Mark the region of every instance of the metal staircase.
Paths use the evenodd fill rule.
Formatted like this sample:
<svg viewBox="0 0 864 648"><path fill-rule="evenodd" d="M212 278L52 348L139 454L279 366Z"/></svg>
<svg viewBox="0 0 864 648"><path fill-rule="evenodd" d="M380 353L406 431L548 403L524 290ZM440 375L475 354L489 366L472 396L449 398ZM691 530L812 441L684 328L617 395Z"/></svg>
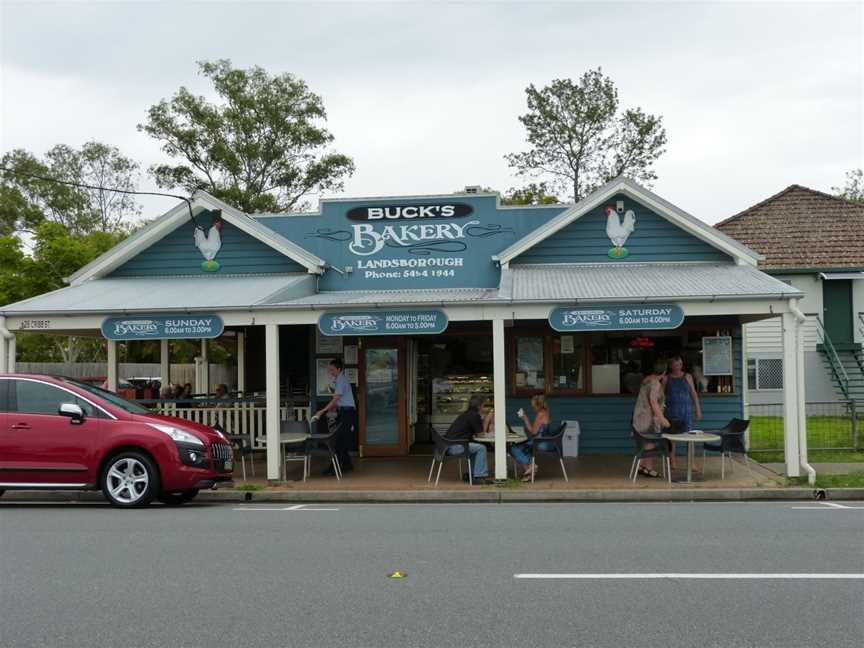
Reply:
<svg viewBox="0 0 864 648"><path fill-rule="evenodd" d="M819 335L822 339L822 343L817 346L828 369L831 381L846 401L852 399L860 402L864 397L864 359L860 358L860 350L855 351L846 349L838 350L834 345L819 315L814 315L819 328Z"/></svg>
<svg viewBox="0 0 864 648"><path fill-rule="evenodd" d="M859 403L864 403L864 351L859 347L850 349L844 348L838 350L832 342L820 318L817 314L816 318L819 328L819 333L823 342L817 346L827 365L833 383L845 399L854 400ZM864 334L864 313L859 313L859 326Z"/></svg>

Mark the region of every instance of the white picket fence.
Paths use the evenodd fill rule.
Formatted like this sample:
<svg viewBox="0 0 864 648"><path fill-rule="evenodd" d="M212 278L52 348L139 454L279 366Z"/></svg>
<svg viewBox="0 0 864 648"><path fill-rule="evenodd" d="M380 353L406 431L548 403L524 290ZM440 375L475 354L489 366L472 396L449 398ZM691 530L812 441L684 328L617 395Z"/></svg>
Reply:
<svg viewBox="0 0 864 648"><path fill-rule="evenodd" d="M251 447L262 450L266 445L266 407L260 403L236 403L225 406L179 407L174 403L156 403L155 411L163 415L176 417L210 426L219 423L227 434L250 436ZM310 407L292 407L293 421L307 421L311 416ZM282 421L289 420L288 414L289 408L283 405L280 409L280 417Z"/></svg>

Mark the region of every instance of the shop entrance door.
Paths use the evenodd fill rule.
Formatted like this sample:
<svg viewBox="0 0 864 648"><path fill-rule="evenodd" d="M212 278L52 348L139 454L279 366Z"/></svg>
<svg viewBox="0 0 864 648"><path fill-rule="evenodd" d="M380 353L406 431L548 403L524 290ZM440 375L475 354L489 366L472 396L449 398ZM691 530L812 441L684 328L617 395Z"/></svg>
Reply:
<svg viewBox="0 0 864 648"><path fill-rule="evenodd" d="M408 454L407 429L406 377L406 350L403 338L368 338L364 340L361 356L359 384L360 390L360 441L363 456L400 456Z"/></svg>

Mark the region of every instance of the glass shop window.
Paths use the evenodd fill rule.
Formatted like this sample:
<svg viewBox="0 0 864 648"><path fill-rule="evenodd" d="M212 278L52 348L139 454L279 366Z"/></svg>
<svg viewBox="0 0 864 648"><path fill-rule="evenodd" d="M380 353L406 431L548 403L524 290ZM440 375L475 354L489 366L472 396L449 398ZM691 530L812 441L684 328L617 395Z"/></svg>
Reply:
<svg viewBox="0 0 864 648"><path fill-rule="evenodd" d="M544 336L533 336L531 337L517 337L515 341L515 368L514 385L517 390L544 391L545 385Z"/></svg>
<svg viewBox="0 0 864 648"><path fill-rule="evenodd" d="M584 337L580 335L560 335L550 337L550 345L552 372L552 378L551 389L555 391L576 391L581 392L585 390L584 352L585 350Z"/></svg>

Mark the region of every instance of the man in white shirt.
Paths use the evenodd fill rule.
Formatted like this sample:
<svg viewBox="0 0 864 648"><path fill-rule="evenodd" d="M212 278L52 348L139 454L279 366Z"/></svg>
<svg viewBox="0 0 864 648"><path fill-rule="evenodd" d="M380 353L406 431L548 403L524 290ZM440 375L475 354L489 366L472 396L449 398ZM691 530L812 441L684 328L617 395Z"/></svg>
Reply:
<svg viewBox="0 0 864 648"><path fill-rule="evenodd" d="M334 410L338 413L336 422L337 428L335 450L343 473L354 469L348 449L352 438L351 433L356 421L356 407L352 388L344 372L344 368L341 359L335 358L329 362L328 371L331 377L330 386L333 392L333 397L325 406L315 413L316 418L320 418L329 411ZM330 467L325 471L325 475L332 475L334 468Z"/></svg>

